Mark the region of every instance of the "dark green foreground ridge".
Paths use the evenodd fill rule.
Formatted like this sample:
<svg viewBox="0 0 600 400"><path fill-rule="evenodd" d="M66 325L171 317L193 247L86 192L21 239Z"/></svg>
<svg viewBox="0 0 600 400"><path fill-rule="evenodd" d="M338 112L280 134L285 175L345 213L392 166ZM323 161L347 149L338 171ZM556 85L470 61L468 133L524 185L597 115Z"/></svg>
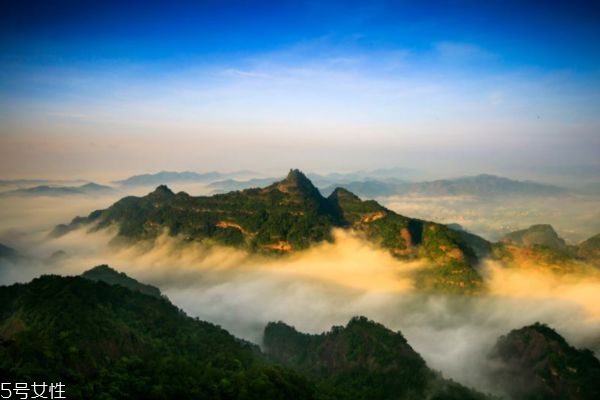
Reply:
<svg viewBox="0 0 600 400"><path fill-rule="evenodd" d="M80 277L42 276L29 283L0 287L0 374L5 382L62 382L66 388L66 397L70 399L377 399L410 399L412 395L429 393L442 395L434 398L485 398L471 390L445 380L431 371L400 335L389 332L381 326L363 319L352 320L346 328L339 328L341 342L336 336L329 340L330 345L344 350L330 352L332 362L345 366L347 355L357 351L362 357L354 359L348 374L361 372L363 379L354 382L341 368L339 376L332 380L330 375L308 372L302 367L279 361L277 354L270 358L261 352L257 346L236 338L218 326L189 317L165 298L143 293L136 289ZM381 343L371 345L358 336L357 326L374 334L370 340ZM369 361L371 353L383 362L374 368ZM380 388L381 379L397 383ZM379 352L384 348L390 352L382 360ZM105 270L104 277L114 278Z"/></svg>
<svg viewBox="0 0 600 400"><path fill-rule="evenodd" d="M43 276L28 283L0 287L0 375L4 382L62 382L68 399L295 399L340 400L417 399L484 399L489 397L443 377L428 367L420 355L412 349L402 334L362 317L355 317L344 327L339 326L319 335L304 334L281 322L268 324L263 334L264 354L256 345L237 338L218 326L188 316L162 296L142 293L139 289L146 286L103 265L99 280L76 277ZM538 324L512 332L499 340L492 354L495 359L491 372L499 386L499 390L519 399L595 399L599 395L600 363L589 350L575 350L551 328Z"/></svg>
<svg viewBox="0 0 600 400"><path fill-rule="evenodd" d="M590 350L579 350L568 344L564 338L551 328L543 324L536 324L511 331L508 335L500 337L491 355L494 365L503 365L492 371L493 380L506 391L511 398L518 400L523 399L546 399L550 400L569 399L587 399L591 400L600 398L600 362Z"/></svg>
<svg viewBox="0 0 600 400"><path fill-rule="evenodd" d="M285 366L296 369L317 380L320 392L330 394L332 398L365 399L381 398L438 399L485 399L485 396L450 380L443 379L440 374L432 371L418 353L413 350L400 332L394 332L364 317L355 317L344 327L334 327L331 331L317 335L304 334L281 322L268 324L264 332L264 349L271 358Z"/></svg>

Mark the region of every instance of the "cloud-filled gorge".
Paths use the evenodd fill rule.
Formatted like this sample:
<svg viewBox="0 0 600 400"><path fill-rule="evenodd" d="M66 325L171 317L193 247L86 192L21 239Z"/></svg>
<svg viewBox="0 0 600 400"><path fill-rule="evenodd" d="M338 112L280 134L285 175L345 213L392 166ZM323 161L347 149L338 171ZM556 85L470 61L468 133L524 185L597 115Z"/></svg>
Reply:
<svg viewBox="0 0 600 400"><path fill-rule="evenodd" d="M323 243L308 250L283 257L252 255L236 249L204 246L164 235L151 242L145 242L129 247L118 247L108 244L116 232L108 230L88 234L82 228L57 239L48 239L48 223L39 221L40 228L19 236L11 243L23 256L16 261L4 262L0 271L0 284L29 280L41 274L78 274L96 265L107 264L141 281L158 286L171 301L192 316L219 324L234 334L257 343L261 342L262 330L267 322L281 320L303 331L315 333L327 330L333 325L343 325L354 315L364 315L404 334L413 348L422 355L431 367L460 382L485 390L493 389L482 373L489 353L497 338L511 330L540 321L553 327L575 346L589 348L600 355L600 307L595 299L600 291L600 274L592 272L585 276L557 275L534 266L506 268L493 261L484 261L479 267L488 288L486 294L471 296L451 296L424 294L414 289L414 272L428 266L425 261L403 262L350 232L334 231L335 243Z"/></svg>

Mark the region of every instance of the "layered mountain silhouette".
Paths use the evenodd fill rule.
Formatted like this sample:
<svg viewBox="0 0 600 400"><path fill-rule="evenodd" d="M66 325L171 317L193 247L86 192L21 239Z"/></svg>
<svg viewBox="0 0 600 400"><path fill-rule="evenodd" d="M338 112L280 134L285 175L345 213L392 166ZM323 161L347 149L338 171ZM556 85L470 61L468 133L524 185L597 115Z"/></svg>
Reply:
<svg viewBox="0 0 600 400"><path fill-rule="evenodd" d="M58 236L83 226L96 230L114 226L118 227L117 241L131 242L156 238L165 233L192 241L238 247L252 252L273 253L287 253L307 248L316 243L333 240L332 228L351 229L387 250L396 257L402 259L425 258L436 268L422 271L417 281L420 288L466 292L480 290L482 280L475 268L479 257L488 251L486 241L473 235L453 230L441 224L402 216L373 201L364 201L349 191L338 187L326 199L302 172L292 169L285 179L265 187L208 196L193 197L183 192L175 194L167 186L161 185L145 197L125 197L107 209L94 211L88 217L77 217L68 225L58 225L51 234Z"/></svg>

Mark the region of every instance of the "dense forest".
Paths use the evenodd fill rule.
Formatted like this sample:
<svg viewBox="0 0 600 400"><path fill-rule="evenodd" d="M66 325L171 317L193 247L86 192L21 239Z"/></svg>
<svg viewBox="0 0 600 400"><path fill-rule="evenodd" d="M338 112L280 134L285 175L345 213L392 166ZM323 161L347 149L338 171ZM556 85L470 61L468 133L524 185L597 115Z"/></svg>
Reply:
<svg viewBox="0 0 600 400"><path fill-rule="evenodd" d="M99 266L77 277L43 276L28 283L0 287L0 374L5 382L60 382L65 385L68 399L124 399L129 398L170 399L481 399L490 397L447 379L431 369L400 332L394 332L364 317L355 317L344 327L339 326L319 335L304 334L281 322L269 323L264 330L263 350L256 345L237 338L218 326L188 316L169 301L158 289L138 282L106 266ZM534 325L512 332L498 341L492 356L504 367L490 372L499 384L498 392L510 393L514 398L547 398L592 399L598 395L600 364L590 351L574 349L552 329L542 325ZM524 378L531 379L534 385L525 385Z"/></svg>

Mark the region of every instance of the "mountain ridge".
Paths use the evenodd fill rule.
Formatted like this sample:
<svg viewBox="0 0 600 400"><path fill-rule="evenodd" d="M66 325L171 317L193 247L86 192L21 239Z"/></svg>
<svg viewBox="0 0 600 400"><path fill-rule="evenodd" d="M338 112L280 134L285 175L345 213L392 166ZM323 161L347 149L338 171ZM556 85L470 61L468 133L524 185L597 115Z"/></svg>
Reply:
<svg viewBox="0 0 600 400"><path fill-rule="evenodd" d="M315 335L300 333L294 328L282 322L270 322L264 329L263 346L267 355L276 362L303 372L317 380L333 386L335 395L356 399L373 398L387 398L386 393L393 393L395 398L427 398L485 399L485 396L454 382L445 379L429 368L424 360L409 344L401 332L394 332L380 324L361 316L352 318L345 326L335 326L329 331ZM324 385L321 390L328 392L332 390Z"/></svg>
<svg viewBox="0 0 600 400"><path fill-rule="evenodd" d="M411 182L394 179L385 179L387 180L369 178L358 181L344 182L344 186L356 193L370 197L375 196L410 195L439 196L456 196L463 195L485 197L503 195L517 195L534 196L559 195L567 194L567 190L562 187L530 181L522 181L489 174L480 174L447 179L441 179L429 181ZM336 184L323 187L323 191L327 192L334 189Z"/></svg>
<svg viewBox="0 0 600 400"><path fill-rule="evenodd" d="M443 377L429 368L424 360L410 345L403 335L365 317L355 316L344 326L336 326L321 334L305 334L282 322L269 322L264 329L263 342L264 353L257 345L238 338L216 325L190 317L165 298L145 295L135 289L87 279L80 276L67 277L44 275L29 282L0 287L0 374L10 381L60 381L66 384L68 398L78 399L97 398L115 399L136 398L161 399L172 398L189 399L202 397L252 400L285 399L351 400L366 399L485 399L489 397ZM596 399L599 389L600 361L588 350L576 350L551 328L537 323L511 332L499 338L490 356L493 361L485 370L497 379L500 391L512 393L516 399L537 398ZM122 273L111 269L112 273L131 279Z"/></svg>
<svg viewBox="0 0 600 400"><path fill-rule="evenodd" d="M254 253L283 255L306 249L321 242L333 242L332 230L337 228L347 230L387 251L400 260L425 259L430 267L419 270L414 277L414 285L421 290L445 291L459 293L476 293L483 290L483 279L478 270L478 264L482 259L490 257L514 266L514 260L525 258L542 264L557 272L582 270L578 260L598 264L598 255L591 241L580 253L577 246L567 246L550 225L536 225L528 229L508 234L505 241L493 243L464 230L430 221L407 217L390 210L373 200L364 200L342 186L335 189L325 198L309 178L297 169L291 169L285 178L262 188L254 188L207 196L191 196L184 192L174 193L165 185L158 185L154 191L143 197L127 196L105 209L94 211L86 217L75 217L71 223L56 226L51 235L58 236L83 227L93 231L116 226L118 231L114 241L125 244L154 239L166 232L187 241L236 247Z"/></svg>
<svg viewBox="0 0 600 400"><path fill-rule="evenodd" d="M78 186L58 186L42 185L26 188L24 188L7 191L0 193L0 196L4 197L15 196L25 196L29 197L44 196L54 196L77 195L93 195L113 193L114 189L110 186L102 185L93 182L89 182Z"/></svg>
<svg viewBox="0 0 600 400"><path fill-rule="evenodd" d="M158 298L162 298L163 296L161 292L157 287L150 285L141 283L122 272L119 272L111 268L107 264L102 264L84 272L79 276L94 281L101 281L109 284L122 286L134 291L137 291L144 294Z"/></svg>
<svg viewBox="0 0 600 400"><path fill-rule="evenodd" d="M464 233L455 231L441 224L406 217L384 207L372 200L364 201L341 187L325 198L306 176L298 169L291 169L285 179L265 187L208 196L191 196L184 192L174 193L163 184L145 197L127 196L106 209L94 211L86 217L77 217L68 225L58 225L52 234L58 236L83 226L95 231L114 225L118 226L117 239L125 241L135 241L155 238L167 231L171 236L179 236L187 240L238 247L253 252L283 254L305 249L319 242L333 241L332 228L351 229L390 252L395 257L401 259L425 258L435 266L420 276L418 287L464 291L478 291L483 281L475 269L478 259L477 252L472 249Z"/></svg>

